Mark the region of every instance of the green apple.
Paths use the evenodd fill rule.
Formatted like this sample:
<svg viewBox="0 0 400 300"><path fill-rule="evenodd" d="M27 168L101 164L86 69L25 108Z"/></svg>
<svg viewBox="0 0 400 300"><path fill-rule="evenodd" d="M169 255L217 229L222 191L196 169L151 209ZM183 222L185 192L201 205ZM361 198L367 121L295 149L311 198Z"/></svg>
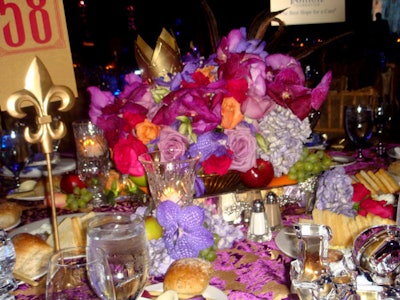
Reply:
<svg viewBox="0 0 400 300"><path fill-rule="evenodd" d="M146 216L144 222L145 220L145 225L146 233L149 241L150 240L157 239L161 238L163 233L163 229L155 217L151 216Z"/></svg>

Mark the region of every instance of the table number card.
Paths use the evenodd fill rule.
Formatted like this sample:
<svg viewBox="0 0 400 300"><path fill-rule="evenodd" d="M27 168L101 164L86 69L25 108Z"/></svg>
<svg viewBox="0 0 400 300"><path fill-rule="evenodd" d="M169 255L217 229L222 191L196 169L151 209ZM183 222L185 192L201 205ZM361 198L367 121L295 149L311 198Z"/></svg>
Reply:
<svg viewBox="0 0 400 300"><path fill-rule="evenodd" d="M25 87L25 78L30 65L36 55L43 62L51 77L54 84L66 86L72 90L75 96L77 96L77 91L65 17L64 9L62 1L58 0L0 0L0 106L2 110L6 110L6 103L9 96L13 93Z"/></svg>

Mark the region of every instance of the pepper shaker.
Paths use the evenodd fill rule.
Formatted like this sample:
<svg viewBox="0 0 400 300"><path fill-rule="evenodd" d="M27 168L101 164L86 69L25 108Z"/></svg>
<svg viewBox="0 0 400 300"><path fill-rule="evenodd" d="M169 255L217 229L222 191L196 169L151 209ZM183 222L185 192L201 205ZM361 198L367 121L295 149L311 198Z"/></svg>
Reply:
<svg viewBox="0 0 400 300"><path fill-rule="evenodd" d="M272 237L272 234L265 211L263 203L260 199L253 200L250 222L248 229L247 238L250 240L257 242L263 242L270 241Z"/></svg>
<svg viewBox="0 0 400 300"><path fill-rule="evenodd" d="M264 205L268 221L272 231L274 231L278 230L282 227L282 223L280 207L278 199L275 193L273 192L268 192L266 196L265 202Z"/></svg>

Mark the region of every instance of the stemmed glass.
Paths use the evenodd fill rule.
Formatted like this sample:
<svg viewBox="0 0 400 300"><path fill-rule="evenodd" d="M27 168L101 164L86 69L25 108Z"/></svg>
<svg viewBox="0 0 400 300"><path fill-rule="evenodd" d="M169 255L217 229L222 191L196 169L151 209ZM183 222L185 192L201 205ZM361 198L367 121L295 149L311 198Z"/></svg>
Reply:
<svg viewBox="0 0 400 300"><path fill-rule="evenodd" d="M371 106L365 105L356 105L352 106L346 106L344 113L344 123L345 131L350 140L358 147L357 160L366 160L362 152L363 148L366 147L368 142L372 136L374 123L374 119L373 110Z"/></svg>
<svg viewBox="0 0 400 300"><path fill-rule="evenodd" d="M88 224L87 238L88 252L94 247L103 249L106 254L112 275L114 285L115 289L116 299L120 300L131 299L136 299L141 293L147 281L149 274L149 253L147 237L145 229L144 220L141 216L117 212L115 213L105 213L95 216ZM92 257L88 256L89 262Z"/></svg>
<svg viewBox="0 0 400 300"><path fill-rule="evenodd" d="M375 110L375 116L374 121L376 128L376 132L378 140L378 144L376 148L376 150L379 156L383 156L385 154L386 150L384 144L384 139L386 134L386 130L390 127L390 124L392 120L391 108L389 103L381 101Z"/></svg>
<svg viewBox="0 0 400 300"><path fill-rule="evenodd" d="M51 300L91 299L114 300L115 296L110 270L104 252L98 248L93 248L89 251L84 247L78 247L76 248L68 248L60 250L52 255L49 262L46 285L46 299Z"/></svg>
<svg viewBox="0 0 400 300"><path fill-rule="evenodd" d="M19 188L20 184L20 174L27 164L31 153L30 149L30 145L25 140L22 130L9 130L3 132L1 140L1 156L2 164L12 172L14 176L16 187Z"/></svg>

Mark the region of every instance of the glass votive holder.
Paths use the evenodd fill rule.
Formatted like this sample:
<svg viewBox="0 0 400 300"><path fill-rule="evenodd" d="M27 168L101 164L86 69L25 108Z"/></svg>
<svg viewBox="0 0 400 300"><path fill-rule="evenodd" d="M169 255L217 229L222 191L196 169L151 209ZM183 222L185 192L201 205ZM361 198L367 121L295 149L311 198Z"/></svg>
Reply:
<svg viewBox="0 0 400 300"><path fill-rule="evenodd" d="M138 158L146 170L150 192L154 202L155 208L163 201L169 200L183 206L192 204L195 191L194 183L196 174L196 166L199 160L199 156L191 157L181 156L180 152L173 150L166 151L156 151L142 154Z"/></svg>
<svg viewBox="0 0 400 300"><path fill-rule="evenodd" d="M76 121L72 123L76 147L77 163L77 172L81 179L85 181L93 195L92 206L100 206L105 204L104 186L103 182L108 174L110 167L110 162L107 142L103 134L103 131L90 121L86 120L82 121Z"/></svg>
<svg viewBox="0 0 400 300"><path fill-rule="evenodd" d="M109 159L108 146L102 130L89 121L76 121L72 123L75 141L77 158L77 169L79 173L85 175L86 173L95 174L105 173L109 167Z"/></svg>

